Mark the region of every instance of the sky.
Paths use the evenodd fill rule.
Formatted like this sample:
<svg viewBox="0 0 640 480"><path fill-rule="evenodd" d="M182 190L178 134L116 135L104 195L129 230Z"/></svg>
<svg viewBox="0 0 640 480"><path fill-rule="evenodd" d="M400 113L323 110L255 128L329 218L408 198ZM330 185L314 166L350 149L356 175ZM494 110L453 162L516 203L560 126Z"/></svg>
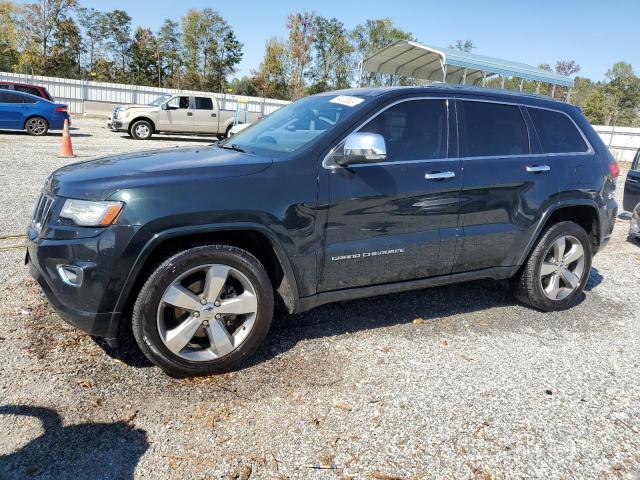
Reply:
<svg viewBox="0 0 640 480"><path fill-rule="evenodd" d="M454 1L410 0L329 0L317 1L285 0L146 0L79 0L81 5L102 10L123 9L131 15L134 27L139 25L157 30L165 18L179 20L188 9L209 7L219 11L232 27L240 41L244 44L244 56L235 75L243 76L258 66L262 58L266 40L272 36L286 38L286 19L288 13L307 10L326 17L336 17L350 29L369 18L391 18L397 26L412 33L420 42L430 45L446 47L458 40L471 40L475 46L474 53L535 65L547 63L553 66L557 60L575 60L581 67L580 75L596 80L603 80L607 70L617 61L625 61L632 64L636 74L640 74L640 0L540 0L525 2L521 0L458 0Z"/></svg>

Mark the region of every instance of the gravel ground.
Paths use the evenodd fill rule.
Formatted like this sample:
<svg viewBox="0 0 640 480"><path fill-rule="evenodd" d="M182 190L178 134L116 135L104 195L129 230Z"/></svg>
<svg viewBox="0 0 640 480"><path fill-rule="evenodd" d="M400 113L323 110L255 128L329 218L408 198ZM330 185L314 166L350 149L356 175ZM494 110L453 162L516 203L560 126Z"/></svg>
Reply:
<svg viewBox="0 0 640 480"><path fill-rule="evenodd" d="M628 220L618 219L611 244L596 257L584 301L568 312L545 314L517 305L502 282L478 282L325 306L301 315L278 317L264 348L241 370L223 375L187 380L173 380L148 364L132 344L114 351L66 325L48 306L22 264L21 238L5 238L22 234L36 196L48 172L68 161L56 158L59 136L36 138L0 132L0 176L2 180L0 224L0 390L0 478L93 478L366 479L547 477L552 478L640 478L640 348L637 302L640 255L639 246L626 240ZM101 128L102 120L75 119L72 135L76 152L83 157L204 141L182 136L139 143Z"/></svg>

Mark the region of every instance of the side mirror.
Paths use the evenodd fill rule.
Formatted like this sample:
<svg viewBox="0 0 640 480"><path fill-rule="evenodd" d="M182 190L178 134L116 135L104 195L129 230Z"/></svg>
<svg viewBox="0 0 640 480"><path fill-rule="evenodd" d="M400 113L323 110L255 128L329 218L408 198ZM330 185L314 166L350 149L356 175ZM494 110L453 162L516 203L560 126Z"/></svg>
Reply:
<svg viewBox="0 0 640 480"><path fill-rule="evenodd" d="M371 163L386 160L387 156L386 151L386 144L384 139L380 134L370 133L363 133L357 132L351 134L346 138L342 154L336 156L335 161L339 166L345 166L354 164Z"/></svg>
<svg viewBox="0 0 640 480"><path fill-rule="evenodd" d="M168 102L167 104L166 102L162 104L161 107L162 110L169 110Z"/></svg>

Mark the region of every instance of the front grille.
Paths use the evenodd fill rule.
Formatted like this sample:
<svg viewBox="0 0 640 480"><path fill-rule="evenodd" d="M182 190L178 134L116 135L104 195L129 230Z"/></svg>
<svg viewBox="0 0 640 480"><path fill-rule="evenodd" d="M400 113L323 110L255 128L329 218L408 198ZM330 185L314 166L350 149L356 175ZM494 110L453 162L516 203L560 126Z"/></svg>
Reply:
<svg viewBox="0 0 640 480"><path fill-rule="evenodd" d="M54 197L42 193L39 198L33 215L32 221L32 225L36 232L40 233L44 224L45 224L48 219L54 201Z"/></svg>

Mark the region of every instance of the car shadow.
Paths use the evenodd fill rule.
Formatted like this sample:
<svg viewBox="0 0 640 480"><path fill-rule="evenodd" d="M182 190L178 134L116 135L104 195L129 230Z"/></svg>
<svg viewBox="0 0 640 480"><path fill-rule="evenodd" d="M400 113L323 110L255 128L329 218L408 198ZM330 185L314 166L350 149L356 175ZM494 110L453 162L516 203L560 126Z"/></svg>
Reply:
<svg viewBox="0 0 640 480"><path fill-rule="evenodd" d="M470 282L341 302L321 306L304 313L290 315L282 309L276 310L269 334L257 353L246 360L239 370L265 362L293 348L301 341L317 338L328 338L354 332L381 328L410 323L417 319L428 324L436 325L442 320L456 315L496 308L518 305L505 281L480 280ZM115 349L96 337L95 342L110 356L136 368L146 368L154 365L142 354L134 339L129 322L122 322L126 327L121 328L118 337L118 345ZM593 268L585 290L590 291L598 286L603 279L597 269ZM582 303L587 298L583 292L578 303Z"/></svg>
<svg viewBox="0 0 640 480"><path fill-rule="evenodd" d="M135 427L123 421L110 423L86 423L64 426L60 416L55 410L43 407L20 405L0 405L0 415L24 416L36 418L41 422L43 433L14 452L0 456L0 478L7 479L40 478L81 479L105 478L114 479L133 479L135 469L140 459L149 447L146 431Z"/></svg>
<svg viewBox="0 0 640 480"><path fill-rule="evenodd" d="M218 141L217 137L179 137L167 136L155 135L148 141L161 141L182 142L215 143ZM127 135L124 135L120 137L127 140L135 141L139 141Z"/></svg>
<svg viewBox="0 0 640 480"><path fill-rule="evenodd" d="M22 135L22 136L31 137L26 131L18 130L0 130L0 134L5 135L13 135L17 136ZM56 131L54 132L50 131L42 137L62 137L62 131ZM78 133L72 132L71 135L72 138L79 137L93 137L93 134L83 133Z"/></svg>
<svg viewBox="0 0 640 480"><path fill-rule="evenodd" d="M596 267L592 267L589 278L586 285L584 290L589 292L596 288L597 286L601 284L604 278L600 273Z"/></svg>

